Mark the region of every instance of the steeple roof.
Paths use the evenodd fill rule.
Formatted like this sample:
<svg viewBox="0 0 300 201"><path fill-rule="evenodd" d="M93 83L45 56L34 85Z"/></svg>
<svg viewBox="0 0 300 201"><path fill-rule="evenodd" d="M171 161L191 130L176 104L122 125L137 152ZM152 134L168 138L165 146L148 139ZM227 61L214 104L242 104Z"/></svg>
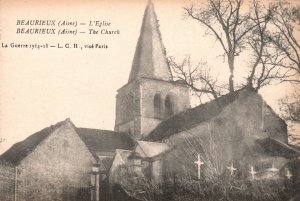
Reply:
<svg viewBox="0 0 300 201"><path fill-rule="evenodd" d="M149 1L144 14L143 21L140 33L140 36L137 44L132 66L131 72L129 78L129 82L139 77L143 77L156 79L168 81L172 81L173 80L169 65L166 58L166 54L165 49L162 42L161 35L157 18L152 1Z"/></svg>

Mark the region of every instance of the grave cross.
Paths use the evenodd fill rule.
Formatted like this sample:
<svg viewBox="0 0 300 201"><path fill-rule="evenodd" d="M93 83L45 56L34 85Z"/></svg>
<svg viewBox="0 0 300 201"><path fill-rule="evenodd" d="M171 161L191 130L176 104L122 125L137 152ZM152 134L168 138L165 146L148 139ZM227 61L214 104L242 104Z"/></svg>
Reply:
<svg viewBox="0 0 300 201"><path fill-rule="evenodd" d="M278 173L279 169L275 168L274 164L272 164L272 167L267 169L270 173L271 171L271 174L268 174L268 178L270 178L274 176L277 171Z"/></svg>
<svg viewBox="0 0 300 201"><path fill-rule="evenodd" d="M253 166L252 165L249 173L251 174L252 179L254 179L256 173L257 175L257 172L255 171Z"/></svg>
<svg viewBox="0 0 300 201"><path fill-rule="evenodd" d="M289 179L291 179L292 175L293 176L289 170L287 170L287 172L285 176Z"/></svg>
<svg viewBox="0 0 300 201"><path fill-rule="evenodd" d="M276 168L275 167L273 163L272 166L272 167L267 170L273 173L280 171Z"/></svg>
<svg viewBox="0 0 300 201"><path fill-rule="evenodd" d="M272 167L267 170L274 173L280 171L276 168L275 167L273 163L272 166Z"/></svg>
<svg viewBox="0 0 300 201"><path fill-rule="evenodd" d="M201 165L205 164L201 161L200 156L200 154L198 154L198 160L194 162L196 164L198 168L198 178L200 181L200 175L201 177L200 173L201 169Z"/></svg>
<svg viewBox="0 0 300 201"><path fill-rule="evenodd" d="M233 175L234 171L238 170L235 168L234 167L232 162L230 167L227 167L227 169L229 169L231 173L231 177Z"/></svg>

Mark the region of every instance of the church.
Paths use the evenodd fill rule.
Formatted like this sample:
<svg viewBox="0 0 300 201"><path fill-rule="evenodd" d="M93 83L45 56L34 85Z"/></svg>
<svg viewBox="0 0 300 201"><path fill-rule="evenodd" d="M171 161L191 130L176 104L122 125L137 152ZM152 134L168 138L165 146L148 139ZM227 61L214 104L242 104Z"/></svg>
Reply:
<svg viewBox="0 0 300 201"><path fill-rule="evenodd" d="M111 195L115 193L115 187L124 188L124 192L130 192L127 179L147 179L150 183L161 184L172 178L200 181L207 181L222 175L226 178L238 177L247 180L299 180L299 171L293 167L292 162L300 158L300 150L288 144L287 125L270 107L253 88L244 88L207 103L191 108L189 88L181 82L174 80L166 56L153 3L149 2L144 13L141 30L136 49L128 82L117 91L115 127L113 131L76 127L69 118L42 130L15 144L8 150L0 156L0 160L7 165L9 174L12 179L0 188L0 200L10 200L15 196L20 200L28 201L49 200L89 200L93 201L114 200ZM124 171L130 171L134 176L126 178Z"/></svg>

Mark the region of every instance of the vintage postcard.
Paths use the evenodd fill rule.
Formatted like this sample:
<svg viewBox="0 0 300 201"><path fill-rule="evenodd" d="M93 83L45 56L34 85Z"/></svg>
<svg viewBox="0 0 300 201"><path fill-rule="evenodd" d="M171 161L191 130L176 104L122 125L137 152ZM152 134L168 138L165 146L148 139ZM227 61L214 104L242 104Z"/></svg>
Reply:
<svg viewBox="0 0 300 201"><path fill-rule="evenodd" d="M300 201L300 3L296 0L62 0L0 0L0 201L215 201Z"/></svg>

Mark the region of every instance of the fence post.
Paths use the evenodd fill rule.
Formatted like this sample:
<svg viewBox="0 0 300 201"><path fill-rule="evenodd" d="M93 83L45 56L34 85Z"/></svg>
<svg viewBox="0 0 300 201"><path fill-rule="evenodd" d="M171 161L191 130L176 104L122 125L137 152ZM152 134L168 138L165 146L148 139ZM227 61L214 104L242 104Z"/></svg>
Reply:
<svg viewBox="0 0 300 201"><path fill-rule="evenodd" d="M94 190L95 188L94 195L94 199L95 201L99 201L99 197L100 183L99 185L100 179L99 175L100 173L100 164L96 164L98 163L94 164L93 163L92 172L93 176L94 174L95 181Z"/></svg>

